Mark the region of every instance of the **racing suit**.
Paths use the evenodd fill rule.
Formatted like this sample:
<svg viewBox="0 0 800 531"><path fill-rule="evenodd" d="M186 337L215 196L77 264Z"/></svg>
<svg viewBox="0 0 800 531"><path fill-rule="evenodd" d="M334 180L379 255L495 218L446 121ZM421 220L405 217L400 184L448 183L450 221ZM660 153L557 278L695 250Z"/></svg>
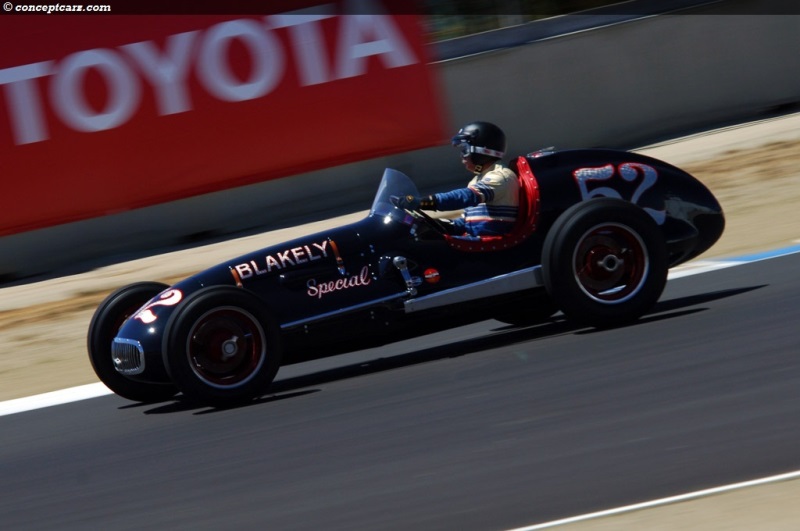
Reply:
<svg viewBox="0 0 800 531"><path fill-rule="evenodd" d="M433 196L436 208L443 211L464 209L463 216L455 220L453 224L456 234L463 233L464 237L470 239L488 235L501 235L510 231L517 219L519 203L519 185L517 177L511 170L497 163L482 174L475 176L467 187L444 193L438 193Z"/></svg>

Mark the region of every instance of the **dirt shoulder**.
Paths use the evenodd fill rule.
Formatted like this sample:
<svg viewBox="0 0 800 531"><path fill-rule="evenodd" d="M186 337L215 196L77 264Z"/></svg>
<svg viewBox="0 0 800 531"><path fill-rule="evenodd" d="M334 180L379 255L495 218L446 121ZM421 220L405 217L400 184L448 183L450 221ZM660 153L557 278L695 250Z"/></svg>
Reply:
<svg viewBox="0 0 800 531"><path fill-rule="evenodd" d="M160 280L168 283L247 251L321 229L324 225L346 223L363 217L364 211L295 228L283 229L188 250L179 251L103 267L89 272L31 284L0 289L0 401L98 381L86 358L85 335L93 312L99 302L116 287L139 280ZM684 168L704 182L719 199L726 214L726 230L719 242L700 259L731 256L789 246L800 238L800 163L800 114L705 134L646 148L641 151Z"/></svg>

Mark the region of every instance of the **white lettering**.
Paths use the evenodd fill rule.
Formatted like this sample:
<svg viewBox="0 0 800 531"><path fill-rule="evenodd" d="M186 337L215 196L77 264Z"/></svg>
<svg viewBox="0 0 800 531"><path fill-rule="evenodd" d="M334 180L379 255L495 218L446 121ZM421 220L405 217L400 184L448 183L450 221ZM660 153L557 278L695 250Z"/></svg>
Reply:
<svg viewBox="0 0 800 531"><path fill-rule="evenodd" d="M281 269L281 265L278 262L273 256L269 255L266 258L267 267L268 271L270 271L271 272L273 268Z"/></svg>
<svg viewBox="0 0 800 531"><path fill-rule="evenodd" d="M322 244L316 243L311 244L322 252L323 257L328 257L326 249L328 244L328 243L327 239L321 243Z"/></svg>
<svg viewBox="0 0 800 531"><path fill-rule="evenodd" d="M312 250L308 247L310 246L305 245L304 247L303 245L306 255L310 258L308 259L312 261L319 260L323 257L322 256L313 254Z"/></svg>
<svg viewBox="0 0 800 531"><path fill-rule="evenodd" d="M234 266L241 279L245 279L256 276L272 272L274 270L282 270L287 267L307 263L311 261L320 260L328 256L326 249L329 241L324 241L321 243L312 243L311 246L306 245L300 246L287 250L275 253L274 255L266 255L265 260L265 269L261 269L256 260Z"/></svg>
<svg viewBox="0 0 800 531"><path fill-rule="evenodd" d="M324 295L361 286L367 286L371 284L371 279L369 275L369 270L368 266L364 266L358 275L351 276L346 278L341 278L334 281L323 282L319 282L315 279L310 279L307 283L307 295L314 298L321 299Z"/></svg>
<svg viewBox="0 0 800 531"><path fill-rule="evenodd" d="M613 184L613 177L618 173L623 180L630 183L636 181L641 173L641 180L630 198L631 203L638 204L642 194L655 185L658 179L658 172L651 166L640 163L624 163L615 168L611 163L601 167L580 168L572 172L577 183L583 200L587 200L594 197L608 197L622 199L622 192L611 186L599 186L589 190L589 185L598 182ZM645 211L653 217L657 224L662 225L666 219L666 211L643 207Z"/></svg>
<svg viewBox="0 0 800 531"><path fill-rule="evenodd" d="M111 129L127 121L135 111L139 102L140 90L139 80L125 63L113 51L105 49L95 49L70 55L60 64L51 94L54 108L64 123L78 131L93 132ZM93 67L101 73L108 86L108 100L103 111L97 112L87 104L82 94L82 83L85 72Z"/></svg>
<svg viewBox="0 0 800 531"><path fill-rule="evenodd" d="M601 167L580 168L574 171L573 175L578 184L583 200L586 200L596 196L621 198L619 192L609 187L597 187L590 191L589 188L589 183L600 181L607 181L613 177L615 170L613 165L609 164Z"/></svg>
<svg viewBox="0 0 800 531"><path fill-rule="evenodd" d="M380 56L387 68L396 68L409 65L417 62L392 17L384 15L349 15L341 18L341 25L338 52L338 66L337 75L339 79L363 75L366 71L366 63L365 59L371 56ZM358 4L360 2L348 2L348 8Z"/></svg>
<svg viewBox="0 0 800 531"><path fill-rule="evenodd" d="M265 31L253 20L233 20L213 26L207 33L201 47L198 74L205 86L212 94L225 101L244 101L262 97L272 91L280 80L284 67L283 53L278 41L269 31ZM249 80L241 81L229 70L227 55L229 42L238 38L249 50L252 61L252 69Z"/></svg>
<svg viewBox="0 0 800 531"><path fill-rule="evenodd" d="M144 324L149 324L157 320L157 315L151 310L155 307L162 306L168 307L177 305L182 300L183 296L182 291L175 289L168 289L160 294L157 299L152 300L141 309L134 315L134 319L140 319Z"/></svg>
<svg viewBox="0 0 800 531"><path fill-rule="evenodd" d="M191 109L191 103L188 88L186 81L190 67L191 53L191 48L199 32L193 31L172 35L167 41L165 56L160 56L156 46L150 41L141 42L125 45L121 47L137 62L146 78L154 86L159 113L165 115L180 113Z"/></svg>
<svg viewBox="0 0 800 531"><path fill-rule="evenodd" d="M241 279L249 278L253 276L253 272L249 264L240 264L235 266L235 268Z"/></svg>
<svg viewBox="0 0 800 531"><path fill-rule="evenodd" d="M53 62L48 61L0 70L0 85L4 86L7 99L7 105L16 144L21 145L46 140L48 136L40 102L38 87L34 80L51 74Z"/></svg>
<svg viewBox="0 0 800 531"><path fill-rule="evenodd" d="M287 251L276 253L278 258L280 261L282 267L286 267L287 263L292 266L296 265L288 255L290 251L287 250Z"/></svg>
<svg viewBox="0 0 800 531"><path fill-rule="evenodd" d="M306 258L304 258L304 248L302 247L292 248L291 252L297 264L307 263L309 260Z"/></svg>
<svg viewBox="0 0 800 531"><path fill-rule="evenodd" d="M259 275L264 274L268 272L267 270L260 270L257 265L255 261L251 261L250 264L251 264L256 275Z"/></svg>
<svg viewBox="0 0 800 531"><path fill-rule="evenodd" d="M330 81L328 62L325 52L324 41L320 26L317 22L332 17L332 14L313 14L309 15L296 14L274 15L267 18L274 28L288 28L290 36L294 45L294 49L297 62L300 85L306 86L324 83Z"/></svg>
<svg viewBox="0 0 800 531"><path fill-rule="evenodd" d="M287 72L286 59L291 56L301 88L366 74L370 57L390 70L419 62L394 18L388 15L366 15L349 13L375 13L379 3L365 0L349 0L344 3L347 16L336 16L334 3L318 9L267 16L260 20L244 18L217 23L205 30L189 31L168 36L162 48L151 40L122 45L116 50L101 48L76 52L57 62L47 61L0 69L0 84L6 102L13 141L20 145L47 140L50 135L44 101L49 101L57 118L70 129L83 132L105 131L126 124L140 107L142 86L152 91L158 115L163 116L191 111L193 106L190 80L194 69L200 87L213 97L226 102L239 102L265 97L281 84ZM93 70L99 74L107 95L101 109L94 108L85 90L86 75ZM244 75L233 67L229 53L234 42L240 45L250 64ZM39 79L52 76L45 99L40 92ZM327 35L326 19L336 19L335 34ZM286 31L288 47L277 35L277 31ZM313 245L327 257L326 243ZM307 251L305 258L315 260L313 254Z"/></svg>

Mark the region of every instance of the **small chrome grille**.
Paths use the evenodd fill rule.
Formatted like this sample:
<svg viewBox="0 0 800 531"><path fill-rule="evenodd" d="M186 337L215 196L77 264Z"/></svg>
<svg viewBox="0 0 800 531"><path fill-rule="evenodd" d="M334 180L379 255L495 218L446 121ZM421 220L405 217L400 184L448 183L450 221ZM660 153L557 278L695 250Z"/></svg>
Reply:
<svg viewBox="0 0 800 531"><path fill-rule="evenodd" d="M124 375L132 375L141 374L145 368L145 362L144 353L140 343L135 340L120 338L115 338L112 344L112 357L115 368L118 372Z"/></svg>

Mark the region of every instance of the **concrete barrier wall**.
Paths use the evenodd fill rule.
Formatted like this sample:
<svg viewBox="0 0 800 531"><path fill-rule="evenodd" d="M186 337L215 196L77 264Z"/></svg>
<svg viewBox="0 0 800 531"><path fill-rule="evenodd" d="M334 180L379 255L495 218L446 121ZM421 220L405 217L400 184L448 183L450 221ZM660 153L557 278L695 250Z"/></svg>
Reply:
<svg viewBox="0 0 800 531"><path fill-rule="evenodd" d="M497 122L509 135L509 155L523 154L539 147L573 148L598 146L626 148L728 120L744 119L780 106L800 102L800 71L797 67L797 52L800 48L800 15L717 15L712 5L689 14L661 15L556 37L508 49L498 50L436 63L454 132L465 122L479 119ZM444 146L358 163L86 221L0 238L0 279L29 276L56 269L69 271L188 241L245 230L272 228L368 207L384 166L407 172L425 192L467 182L467 178L452 147ZM731 3L747 8L756 2L722 2L729 8Z"/></svg>
<svg viewBox="0 0 800 531"><path fill-rule="evenodd" d="M511 140L511 151L518 152L538 146L578 147L599 146L625 147L635 145L724 120L744 118L779 105L800 101L800 71L796 68L800 39L800 16L666 15L551 39L520 48L493 52L457 61L442 70L454 116L459 119L482 116L504 125Z"/></svg>

